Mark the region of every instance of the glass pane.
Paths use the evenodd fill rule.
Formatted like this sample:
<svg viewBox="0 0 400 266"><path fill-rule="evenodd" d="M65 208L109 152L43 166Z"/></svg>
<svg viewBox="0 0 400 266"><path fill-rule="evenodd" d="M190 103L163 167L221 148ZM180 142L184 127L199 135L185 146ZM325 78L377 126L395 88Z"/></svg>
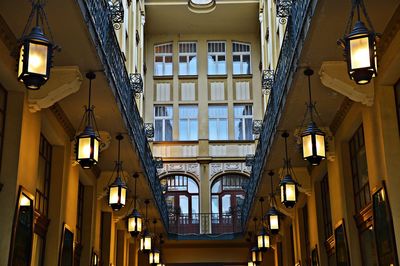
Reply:
<svg viewBox="0 0 400 266"><path fill-rule="evenodd" d="M228 123L227 119L220 119L219 122L219 129L218 127L219 133L219 139L222 140L228 140Z"/></svg>
<svg viewBox="0 0 400 266"><path fill-rule="evenodd" d="M376 252L375 243L374 233L371 227L371 230L368 229L361 233L360 236L360 243L363 262L363 265L368 266L377 266L377 256Z"/></svg>
<svg viewBox="0 0 400 266"><path fill-rule="evenodd" d="M215 182L212 187L212 193L220 193L222 191L221 180L219 180Z"/></svg>
<svg viewBox="0 0 400 266"><path fill-rule="evenodd" d="M29 48L29 57L28 68L28 72L33 73L35 73L41 75L46 75L47 58L47 54L48 50L47 46L39 44L30 43Z"/></svg>
<svg viewBox="0 0 400 266"><path fill-rule="evenodd" d="M229 214L231 210L231 195L224 195L222 198L222 213L227 214Z"/></svg>
<svg viewBox="0 0 400 266"><path fill-rule="evenodd" d="M370 67L370 52L369 45L368 36L365 36L367 37L350 40L350 46L351 64L351 68L354 69Z"/></svg>
<svg viewBox="0 0 400 266"><path fill-rule="evenodd" d="M243 64L242 62L243 70L243 74L248 74L252 73L250 71L250 55L243 55Z"/></svg>
<svg viewBox="0 0 400 266"><path fill-rule="evenodd" d="M199 193L198 187L197 183L190 178L188 178L188 192L191 193L195 193L193 194Z"/></svg>
<svg viewBox="0 0 400 266"><path fill-rule="evenodd" d="M252 124L253 120L250 118L246 118L245 121L245 139L247 140L251 140L253 139L252 128Z"/></svg>
<svg viewBox="0 0 400 266"><path fill-rule="evenodd" d="M189 129L188 120L186 119L181 119L179 123L179 139L182 140L189 140L189 136L188 133Z"/></svg>
<svg viewBox="0 0 400 266"><path fill-rule="evenodd" d="M159 119L155 120L155 141L161 141L163 140L163 136L162 132L163 128L162 124L163 126L162 120L157 120Z"/></svg>
<svg viewBox="0 0 400 266"><path fill-rule="evenodd" d="M211 75L216 74L216 56L208 56L208 74Z"/></svg>
<svg viewBox="0 0 400 266"><path fill-rule="evenodd" d="M196 56L190 56L189 59L189 75L196 75L197 73L197 60Z"/></svg>
<svg viewBox="0 0 400 266"><path fill-rule="evenodd" d="M188 197L184 195L180 195L179 198L180 203L179 201L179 203L181 211L182 214L187 215L189 212L189 204Z"/></svg>
<svg viewBox="0 0 400 266"><path fill-rule="evenodd" d="M303 146L303 157L305 157L305 158L313 155L312 148L312 135L307 135L302 138Z"/></svg>
<svg viewBox="0 0 400 266"><path fill-rule="evenodd" d="M165 141L172 141L172 137L173 129L172 120L170 119L166 120L165 121Z"/></svg>

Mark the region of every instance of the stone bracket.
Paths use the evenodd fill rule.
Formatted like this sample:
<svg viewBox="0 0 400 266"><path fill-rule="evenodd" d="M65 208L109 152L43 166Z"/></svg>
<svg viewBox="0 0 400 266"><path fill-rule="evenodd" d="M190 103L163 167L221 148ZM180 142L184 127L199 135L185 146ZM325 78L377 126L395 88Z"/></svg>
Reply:
<svg viewBox="0 0 400 266"><path fill-rule="evenodd" d="M347 97L356 102L359 102L367 106L372 106L374 102L374 82L364 85L358 85L348 77L347 68L346 62L342 61L326 61L322 63L319 73L322 84L327 87Z"/></svg>
<svg viewBox="0 0 400 266"><path fill-rule="evenodd" d="M61 67L53 67L51 70L50 78L47 83L38 90L34 91L28 91L28 104L29 110L33 113L39 111L44 108L47 108L51 106L70 95L77 92L79 90L82 83L82 76L77 66L63 66Z"/></svg>

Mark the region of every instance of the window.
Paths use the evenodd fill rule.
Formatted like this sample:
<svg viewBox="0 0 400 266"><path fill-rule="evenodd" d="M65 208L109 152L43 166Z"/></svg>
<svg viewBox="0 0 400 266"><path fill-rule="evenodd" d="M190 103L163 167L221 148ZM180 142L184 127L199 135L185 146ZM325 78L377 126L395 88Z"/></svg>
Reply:
<svg viewBox="0 0 400 266"><path fill-rule="evenodd" d="M211 187L211 206L212 218L211 220L213 233L229 232L229 230L236 230L236 226L239 226L241 218L241 207L244 201L245 193L243 186L247 179L245 176L237 174L227 174L220 177L214 181Z"/></svg>
<svg viewBox="0 0 400 266"><path fill-rule="evenodd" d="M228 138L228 113L227 106L223 106L211 105L213 106L209 106L209 139L212 140L227 140Z"/></svg>
<svg viewBox="0 0 400 266"><path fill-rule="evenodd" d="M235 136L235 140L253 140L252 128L253 118L253 114L252 105L235 105L234 108L234 116Z"/></svg>
<svg viewBox="0 0 400 266"><path fill-rule="evenodd" d="M233 74L251 74L251 66L250 62L251 54L250 56L251 51L251 47L250 44L248 44L237 42L233 42L233 49L232 53L233 57Z"/></svg>
<svg viewBox="0 0 400 266"><path fill-rule="evenodd" d="M369 204L371 200L369 183L367 163L366 152L364 139L363 124L357 130L351 139L349 144L350 148L351 168L353 184L353 188L355 205L356 212L358 213L365 207Z"/></svg>
<svg viewBox="0 0 400 266"><path fill-rule="evenodd" d="M198 138L198 110L197 106L185 105L183 105L179 107L179 136L180 140L197 140Z"/></svg>
<svg viewBox="0 0 400 266"><path fill-rule="evenodd" d="M173 48L172 43L166 43L168 44L164 44L156 45L154 48L154 75L157 76L169 76L173 75Z"/></svg>
<svg viewBox="0 0 400 266"><path fill-rule="evenodd" d="M330 196L328 178L328 174L326 174L320 182L321 192L322 211L324 226L324 234L325 240L326 240L333 235L332 227L332 220L331 211Z"/></svg>
<svg viewBox="0 0 400 266"><path fill-rule="evenodd" d="M195 42L183 42L179 43L179 75L197 75L197 43Z"/></svg>
<svg viewBox="0 0 400 266"><path fill-rule="evenodd" d="M4 132L5 124L5 120L6 104L7 92L0 84L0 166L1 164L1 157L3 145Z"/></svg>
<svg viewBox="0 0 400 266"><path fill-rule="evenodd" d="M182 175L172 175L165 178L161 179L161 183L164 195L168 206L170 229L172 232L187 233L199 233L200 228L199 199L199 188L197 182L188 176Z"/></svg>
<svg viewBox="0 0 400 266"><path fill-rule="evenodd" d="M208 42L208 75L225 75L226 73L226 43L221 41L217 42Z"/></svg>
<svg viewBox="0 0 400 266"><path fill-rule="evenodd" d="M155 127L155 141L172 141L173 127L173 111L172 106L155 106L155 123L154 121Z"/></svg>

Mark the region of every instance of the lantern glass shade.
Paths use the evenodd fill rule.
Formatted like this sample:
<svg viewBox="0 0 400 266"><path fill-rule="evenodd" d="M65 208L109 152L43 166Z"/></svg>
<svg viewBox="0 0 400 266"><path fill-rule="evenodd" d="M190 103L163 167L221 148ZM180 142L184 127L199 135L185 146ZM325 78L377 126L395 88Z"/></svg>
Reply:
<svg viewBox="0 0 400 266"><path fill-rule="evenodd" d="M42 31L41 27L34 27L30 35L24 38L19 49L18 70L18 80L24 83L28 89L36 90L40 88L49 78L51 62L52 50L52 45L45 36Z"/></svg>
<svg viewBox="0 0 400 266"><path fill-rule="evenodd" d="M361 85L369 83L372 78L376 76L377 72L377 60L376 47L375 34L369 31L365 26L363 22L357 21L351 33L345 37L345 46L347 59L348 71L350 78L354 80L357 84Z"/></svg>
<svg viewBox="0 0 400 266"><path fill-rule="evenodd" d="M261 263L262 261L262 252L257 248L259 247L255 247L251 250L251 254L252 262L257 265Z"/></svg>
<svg viewBox="0 0 400 266"><path fill-rule="evenodd" d="M251 261L249 261L248 264L248 266L254 266L255 264Z"/></svg>
<svg viewBox="0 0 400 266"><path fill-rule="evenodd" d="M144 234L140 240L140 250L143 252L150 252L152 248L152 239L150 234L146 231L145 230Z"/></svg>
<svg viewBox="0 0 400 266"><path fill-rule="evenodd" d="M86 126L84 130L81 134L76 137L76 159L79 163L84 169L90 169L92 166L97 164L99 156L99 151L100 141L96 134L91 126Z"/></svg>
<svg viewBox="0 0 400 266"><path fill-rule="evenodd" d="M160 263L160 251L155 248L149 253L149 263L153 265L155 265L159 263Z"/></svg>
<svg viewBox="0 0 400 266"><path fill-rule="evenodd" d="M281 202L286 206L284 207L290 208L294 207L297 201L297 184L292 178L290 175L286 175L282 180L280 184L281 192Z"/></svg>
<svg viewBox="0 0 400 266"><path fill-rule="evenodd" d="M30 199L22 193L21 194L19 202L19 206L23 207L27 207L31 206L31 199Z"/></svg>
<svg viewBox="0 0 400 266"><path fill-rule="evenodd" d="M265 232L261 232L257 237L258 248L262 251L266 251L269 247L270 249L270 236Z"/></svg>
<svg viewBox="0 0 400 266"><path fill-rule="evenodd" d="M309 161L313 165L319 165L322 160L326 158L325 139L325 134L318 128L314 122L311 122L308 127L303 133L302 135L303 155L303 159Z"/></svg>
<svg viewBox="0 0 400 266"><path fill-rule="evenodd" d="M127 188L125 184L122 181L120 177L117 177L114 183L110 186L109 191L109 204L115 212L116 211L117 211L124 207L126 202L126 192Z"/></svg>
<svg viewBox="0 0 400 266"><path fill-rule="evenodd" d="M269 216L269 224L271 232L273 230L277 230L281 229L279 227L279 216L278 214L274 214Z"/></svg>
<svg viewBox="0 0 400 266"><path fill-rule="evenodd" d="M286 184L285 187L286 200L289 201L296 201L296 185L294 184Z"/></svg>

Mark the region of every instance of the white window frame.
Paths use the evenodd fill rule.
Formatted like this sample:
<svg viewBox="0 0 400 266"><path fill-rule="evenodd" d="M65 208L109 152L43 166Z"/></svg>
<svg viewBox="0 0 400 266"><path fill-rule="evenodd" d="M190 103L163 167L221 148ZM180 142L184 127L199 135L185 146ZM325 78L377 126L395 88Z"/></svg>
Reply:
<svg viewBox="0 0 400 266"><path fill-rule="evenodd" d="M208 75L226 75L227 73L227 67L226 48L226 41L208 41L207 44L208 58L207 56L208 68L207 66ZM216 66L215 73L211 73L210 68L210 57L212 57L213 56L217 57L214 66L215 68ZM222 72L218 72L218 64L219 62L223 62L222 60L220 61L219 58L221 57L224 56L225 67L224 68ZM219 44L223 45L223 51L216 51L214 50L219 50L218 47Z"/></svg>
<svg viewBox="0 0 400 266"><path fill-rule="evenodd" d="M179 108L179 139L183 141L187 141L198 140L198 106L196 105L180 105ZM187 125L187 133L186 131L187 136L190 136L191 131L191 127L190 126L192 121L196 121L197 125L197 129L195 133L195 136L192 140L190 137L187 139L183 139L181 133L182 128L181 127L181 123L186 123ZM181 117L181 110L187 108L195 108L196 110L196 115L194 116Z"/></svg>
<svg viewBox="0 0 400 266"><path fill-rule="evenodd" d="M179 75L197 75L197 42L180 42L178 43L179 49L179 55L178 59L179 63L178 68L179 66ZM194 71L194 73L190 73L191 68L190 67L190 57L193 56L194 56L196 63ZM194 45L194 51L182 51L182 48L185 46L189 46ZM183 72L183 69L181 69L181 64L185 64L185 71L187 72ZM186 61L187 62L181 62L181 57L185 57Z"/></svg>
<svg viewBox="0 0 400 266"><path fill-rule="evenodd" d="M211 115L209 110L209 113L208 117L209 123L209 140L228 140L229 138L229 121L228 106L226 105L209 105L208 108L210 111L210 108L217 107L221 107L225 108L226 112L226 117L217 116L213 117ZM211 139L210 130L210 123L212 120L216 120L217 121L217 125L220 125L220 121L222 120L226 121L226 134L227 138L221 138L220 129L222 128L219 126L217 126L217 138L213 139Z"/></svg>
<svg viewBox="0 0 400 266"><path fill-rule="evenodd" d="M252 104L238 104L234 105L234 122L235 140L253 140L254 138L253 134L252 133L252 122L249 129L251 133L250 135L253 136L249 139L246 139L246 125L245 121L250 118L253 122L253 112L254 112ZM236 116L236 108L239 107L243 107L246 109L247 105L251 107L251 115L241 114L240 116ZM241 139L237 137L237 134L239 130L240 129L236 128L236 122L237 120L241 120L242 126L243 124L241 131L243 138Z"/></svg>
<svg viewBox="0 0 400 266"><path fill-rule="evenodd" d="M154 45L154 76L172 76L174 68L173 63L173 43L171 42L167 42L169 43L165 43ZM169 62L167 63L172 65L171 69L171 73L166 73L166 63L167 65L166 58L171 56L171 60L170 64ZM162 73L156 73L157 69L156 64L160 64L161 63L162 65ZM157 57L162 57L162 62L155 62ZM156 52L158 48L163 49L164 47L164 51L160 52ZM167 51L170 49L171 52Z"/></svg>
<svg viewBox="0 0 400 266"><path fill-rule="evenodd" d="M171 141L173 140L173 106L171 105L154 105L154 126L155 132L157 131L156 128L156 121L158 120L162 120L162 134L161 139L157 139L156 141ZM170 108L170 115L156 116L156 109L160 107L169 108ZM166 139L166 121L169 120L170 120L172 125L171 132L171 134L172 138L167 140Z"/></svg>
<svg viewBox="0 0 400 266"><path fill-rule="evenodd" d="M234 41L233 43L232 41L232 63L233 75L247 75L252 73L251 64L251 44L247 43ZM235 71L234 65L235 63L234 58L235 56L239 56L240 60L239 62L240 66L240 70L238 74ZM249 56L249 61L248 72L245 72L244 66L245 68L244 59L243 61L244 56ZM239 46L239 51L235 51L235 46ZM248 51L244 48L248 46Z"/></svg>

